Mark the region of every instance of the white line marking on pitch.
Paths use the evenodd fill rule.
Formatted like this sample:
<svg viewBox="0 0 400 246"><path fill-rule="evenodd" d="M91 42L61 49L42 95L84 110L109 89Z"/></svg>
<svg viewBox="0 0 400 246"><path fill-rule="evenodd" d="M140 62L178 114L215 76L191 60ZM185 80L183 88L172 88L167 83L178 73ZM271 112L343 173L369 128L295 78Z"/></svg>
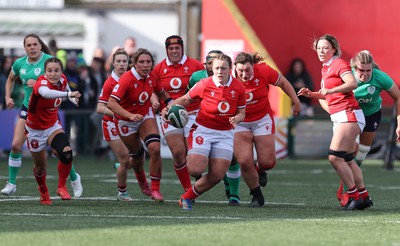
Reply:
<svg viewBox="0 0 400 246"><path fill-rule="evenodd" d="M0 196L0 202L17 201L39 201L39 197L25 196L16 196L14 197L7 197L1 198ZM83 197L79 198L72 198L72 200L82 200L103 201L117 201L117 200L116 197ZM264 204L269 205L267 204L274 205L287 205L300 206L304 206L307 204L303 203L296 203L274 202L267 202ZM229 202L227 201L220 201L200 200L196 200L196 203L205 204L226 204ZM131 202L154 202L152 199L148 198L149 199L144 199L132 198ZM177 203L177 200L166 200L163 202L173 203ZM60 197L56 196L50 198L53 200L60 200ZM246 205L247 205L247 202L242 202Z"/></svg>
<svg viewBox="0 0 400 246"><path fill-rule="evenodd" d="M90 215L86 214L61 214L39 213L0 213L0 215L5 216L33 216L44 217L82 217L105 218L134 218L157 219L189 219L222 220L247 220L250 218L241 217L219 216L158 216L136 215L104 215L94 214ZM334 219L336 218L328 219L320 219L316 218L302 219L290 219L268 218L264 218L263 221L271 221L276 222L285 221L296 222L294 221L305 222L335 222L358 223L364 223L371 222L370 220L362 219ZM374 221L376 222L396 224L400 224L400 220L386 220L382 221Z"/></svg>
<svg viewBox="0 0 400 246"><path fill-rule="evenodd" d="M203 219L210 220L208 219L219 220L242 220L247 218L235 217L212 216L156 216L134 215L104 215L94 214L90 215L84 214L65 214L33 213L0 213L0 215L7 216L37 216L42 217L40 216L47 217L86 217L109 218L140 218L163 219Z"/></svg>

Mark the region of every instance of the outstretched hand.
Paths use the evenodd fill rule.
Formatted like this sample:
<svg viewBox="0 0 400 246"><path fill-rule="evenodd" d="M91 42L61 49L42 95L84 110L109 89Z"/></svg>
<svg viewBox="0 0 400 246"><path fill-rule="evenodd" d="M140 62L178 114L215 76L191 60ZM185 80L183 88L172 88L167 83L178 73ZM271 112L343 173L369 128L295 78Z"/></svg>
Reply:
<svg viewBox="0 0 400 246"><path fill-rule="evenodd" d="M297 96L304 96L308 98L312 97L311 96L311 90L307 88L304 87L302 88L298 91Z"/></svg>

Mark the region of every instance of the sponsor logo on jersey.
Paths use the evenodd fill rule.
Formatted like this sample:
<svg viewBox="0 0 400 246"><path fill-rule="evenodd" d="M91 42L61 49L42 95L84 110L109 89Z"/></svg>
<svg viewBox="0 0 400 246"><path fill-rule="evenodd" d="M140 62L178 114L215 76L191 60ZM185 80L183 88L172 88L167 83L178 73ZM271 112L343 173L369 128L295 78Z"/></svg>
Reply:
<svg viewBox="0 0 400 246"><path fill-rule="evenodd" d="M139 95L138 99L141 104L144 104L149 97L149 94L147 92L143 92Z"/></svg>
<svg viewBox="0 0 400 246"><path fill-rule="evenodd" d="M230 104L228 102L222 101L224 102L220 102L218 105L218 111L222 113L224 113L228 112L230 108Z"/></svg>
<svg viewBox="0 0 400 246"><path fill-rule="evenodd" d="M248 103L252 101L253 97L253 93L251 92L247 93L246 94L246 102Z"/></svg>
<svg viewBox="0 0 400 246"><path fill-rule="evenodd" d="M173 89L178 89L182 86L182 82L180 78L172 78L170 81L170 87Z"/></svg>

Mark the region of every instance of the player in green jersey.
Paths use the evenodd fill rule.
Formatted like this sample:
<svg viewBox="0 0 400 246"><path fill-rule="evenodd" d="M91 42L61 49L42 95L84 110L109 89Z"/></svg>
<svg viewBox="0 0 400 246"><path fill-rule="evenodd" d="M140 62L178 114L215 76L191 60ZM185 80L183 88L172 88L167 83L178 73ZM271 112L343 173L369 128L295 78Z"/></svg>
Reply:
<svg viewBox="0 0 400 246"><path fill-rule="evenodd" d="M233 157L231 164L228 170L223 179L225 186L225 190L227 198L228 196L230 206L236 206L240 205L239 190L240 179L241 175L240 168L239 164L237 162L235 157ZM212 76L213 72L212 71L212 60L217 56L224 52L217 50L211 50L207 55L205 65L206 69L197 71L193 73L189 81L188 86L188 90L193 87L196 83L202 79L207 77Z"/></svg>
<svg viewBox="0 0 400 246"><path fill-rule="evenodd" d="M14 131L13 139L9 156L9 179L4 189L0 191L3 195L10 195L16 192L16 177L21 166L21 153L22 147L26 139L24 127L27 118L28 106L31 93L37 78L44 73L44 64L47 59L51 57L49 48L47 46L37 34L28 34L24 39L23 43L26 55L16 60L13 64L6 82L6 93L5 98L6 108L10 109L14 107L14 102L11 97L11 93L13 88L15 79L19 77L22 82L24 90L24 99L19 118L16 124ZM80 197L83 189L81 183L79 174L76 173L72 166L70 174L71 183L75 197Z"/></svg>
<svg viewBox="0 0 400 246"><path fill-rule="evenodd" d="M358 165L361 166L371 148L372 143L375 137L377 129L381 120L381 113L382 99L380 95L382 91L386 91L394 101L397 113L397 123L396 134L398 143L400 140L400 90L394 81L384 72L380 70L378 66L374 61L371 53L367 50L363 50L358 53L351 59L350 64L354 75L358 83L358 87L353 92L365 116L366 125L359 137L358 151L355 160ZM344 188L341 181L337 194L340 199L342 204L346 202L347 198L346 195L342 194Z"/></svg>

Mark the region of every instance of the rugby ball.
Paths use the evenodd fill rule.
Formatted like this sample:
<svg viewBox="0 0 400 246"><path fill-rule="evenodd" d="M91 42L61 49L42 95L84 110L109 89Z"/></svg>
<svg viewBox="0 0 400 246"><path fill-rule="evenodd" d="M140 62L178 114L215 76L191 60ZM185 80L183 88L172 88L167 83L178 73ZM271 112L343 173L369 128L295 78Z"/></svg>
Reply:
<svg viewBox="0 0 400 246"><path fill-rule="evenodd" d="M188 120L188 113L185 107L176 104L171 106L167 113L167 119L170 121L171 125L177 128L182 128L187 124Z"/></svg>

